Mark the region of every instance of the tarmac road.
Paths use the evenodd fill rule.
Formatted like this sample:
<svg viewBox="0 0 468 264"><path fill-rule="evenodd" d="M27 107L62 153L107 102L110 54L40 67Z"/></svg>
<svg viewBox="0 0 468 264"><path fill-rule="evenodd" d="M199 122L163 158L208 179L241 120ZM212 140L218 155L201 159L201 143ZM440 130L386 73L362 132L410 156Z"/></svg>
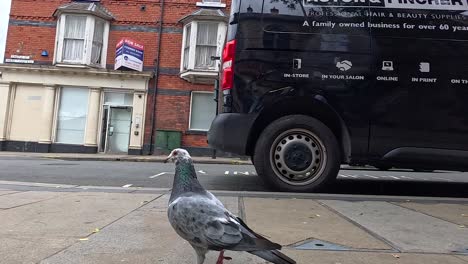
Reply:
<svg viewBox="0 0 468 264"><path fill-rule="evenodd" d="M76 161L49 159L30 157L5 157L0 157L0 181L13 181L91 186L135 187L156 188L171 188L174 166L170 164L147 162L84 161ZM442 197L468 197L468 173L441 171L429 173L414 172L410 170L400 170L380 171L370 168L347 168L340 171L338 181L326 191L328 193L349 194L386 195L417 196ZM208 189L226 191L268 191L261 180L256 174L255 167L248 165L201 164L196 164L197 174L202 184Z"/></svg>

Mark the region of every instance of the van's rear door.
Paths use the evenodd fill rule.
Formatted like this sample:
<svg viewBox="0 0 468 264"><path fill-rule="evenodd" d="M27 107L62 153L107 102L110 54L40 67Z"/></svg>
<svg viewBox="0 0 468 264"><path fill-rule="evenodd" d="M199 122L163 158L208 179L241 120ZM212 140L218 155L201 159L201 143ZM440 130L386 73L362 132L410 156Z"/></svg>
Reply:
<svg viewBox="0 0 468 264"><path fill-rule="evenodd" d="M374 58L373 67L375 71L375 87L371 93L373 105L372 110L370 153L378 158L386 155L389 159L415 164L427 162L438 164L466 164L467 153L448 157L444 151L429 149L446 149L468 151L468 63L468 19L466 6L458 5L462 1L446 1L447 5L422 5L406 3L373 10L376 14L372 19L377 28L372 29ZM388 153L398 148L402 150L394 155ZM415 149L425 149L426 154L419 153ZM403 158L404 151L409 151Z"/></svg>

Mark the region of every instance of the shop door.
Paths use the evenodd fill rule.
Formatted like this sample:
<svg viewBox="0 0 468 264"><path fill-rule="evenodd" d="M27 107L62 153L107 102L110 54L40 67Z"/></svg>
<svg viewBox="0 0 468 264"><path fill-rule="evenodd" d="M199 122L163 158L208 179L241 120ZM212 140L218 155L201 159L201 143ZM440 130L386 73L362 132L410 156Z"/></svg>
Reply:
<svg viewBox="0 0 468 264"><path fill-rule="evenodd" d="M127 153L129 144L131 124L132 111L132 107L110 107L109 115L108 117L107 142L106 153Z"/></svg>

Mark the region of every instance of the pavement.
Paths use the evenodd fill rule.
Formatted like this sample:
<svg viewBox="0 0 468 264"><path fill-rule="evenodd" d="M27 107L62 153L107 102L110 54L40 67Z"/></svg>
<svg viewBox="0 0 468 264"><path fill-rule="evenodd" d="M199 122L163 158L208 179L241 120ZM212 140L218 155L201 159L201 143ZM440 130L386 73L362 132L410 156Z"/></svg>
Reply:
<svg viewBox="0 0 468 264"><path fill-rule="evenodd" d="M269 193L216 191L214 192L230 210L244 219L251 228L284 246L282 251L302 264L388 264L392 263L405 264L468 264L468 199L460 198L369 196L352 195ZM194 253L190 246L176 235L167 221L166 210L170 190L149 188L93 187L2 181L0 185L0 264L33 263L47 264L64 263L92 263L191 264L195 263ZM251 254L227 251L227 255L234 259L226 264L267 263ZM205 263L212 264L216 263L216 252L211 252Z"/></svg>
<svg viewBox="0 0 468 264"><path fill-rule="evenodd" d="M66 160L85 161L117 161L140 162L164 162L168 155L146 155L148 156L140 155L112 154L100 154L102 153L94 154L72 153L42 153L20 152L12 152L1 151L0 156L9 157L36 158ZM245 158L230 158L216 157L214 160L212 157L194 156L192 158L195 163L206 164L225 164L252 165L251 161Z"/></svg>

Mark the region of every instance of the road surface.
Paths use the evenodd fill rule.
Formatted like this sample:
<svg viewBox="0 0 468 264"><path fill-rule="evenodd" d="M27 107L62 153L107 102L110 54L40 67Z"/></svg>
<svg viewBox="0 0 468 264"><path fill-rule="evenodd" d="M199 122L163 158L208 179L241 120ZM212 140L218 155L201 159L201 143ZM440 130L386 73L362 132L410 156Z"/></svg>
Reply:
<svg viewBox="0 0 468 264"><path fill-rule="evenodd" d="M0 157L0 181L12 181L90 186L137 187L160 188L171 188L174 165L168 164L145 162L82 161L73 161L20 157ZM441 171L437 171L430 173L401 170L380 171L372 168L348 168L340 170L337 182L326 191L327 193L350 194L422 196L441 197L468 197L468 173ZM196 171L201 182L207 189L214 190L241 191L268 191L261 180L256 174L255 169L252 165L230 165L196 164Z"/></svg>

